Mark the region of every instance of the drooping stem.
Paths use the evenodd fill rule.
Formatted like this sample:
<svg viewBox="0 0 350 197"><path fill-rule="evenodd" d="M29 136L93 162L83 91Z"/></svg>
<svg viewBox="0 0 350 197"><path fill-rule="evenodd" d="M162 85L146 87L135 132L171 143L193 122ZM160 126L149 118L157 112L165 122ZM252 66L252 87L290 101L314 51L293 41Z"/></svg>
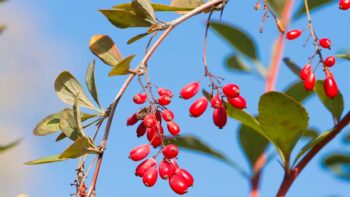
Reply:
<svg viewBox="0 0 350 197"><path fill-rule="evenodd" d="M136 68L135 70L139 70L144 68L146 66L149 59L153 54L161 43L176 26L182 23L193 16L198 14L216 5L225 4L228 0L212 0L202 5L172 21L168 23L168 27L164 31L161 36L157 39L153 45L148 51L144 57L141 62ZM133 79L136 74L132 72L128 77L121 88L113 101L109 107L110 111L106 126L105 131L101 145L103 151L99 154L96 166L89 190L87 196L90 197L96 187L97 181L101 166L103 158L104 150L107 144L111 126L112 124L116 108L122 96Z"/></svg>

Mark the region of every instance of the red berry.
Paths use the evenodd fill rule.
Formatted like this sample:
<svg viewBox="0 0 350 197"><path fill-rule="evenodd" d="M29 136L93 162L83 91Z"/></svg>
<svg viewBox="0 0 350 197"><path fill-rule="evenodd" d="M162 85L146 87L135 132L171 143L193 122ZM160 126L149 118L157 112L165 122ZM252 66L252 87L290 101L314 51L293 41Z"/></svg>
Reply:
<svg viewBox="0 0 350 197"><path fill-rule="evenodd" d="M316 78L314 73L312 72L311 71L305 80L304 83L304 87L305 89L310 91L311 90L314 88L316 82Z"/></svg>
<svg viewBox="0 0 350 197"><path fill-rule="evenodd" d="M197 94L200 88L200 83L196 82L191 82L193 83L190 83L186 85L181 89L180 93L180 97L187 100L188 99L192 98L193 96Z"/></svg>
<svg viewBox="0 0 350 197"><path fill-rule="evenodd" d="M143 144L145 145L141 145L136 147L131 150L129 154L129 158L133 160L134 161L139 161L143 159L150 153L151 149L150 145L148 144Z"/></svg>
<svg viewBox="0 0 350 197"><path fill-rule="evenodd" d="M169 184L172 190L176 193L182 195L186 193L187 193L188 187L183 178L176 175L173 175L169 180Z"/></svg>
<svg viewBox="0 0 350 197"><path fill-rule="evenodd" d="M227 116L226 109L223 107L222 107L214 109L213 116L213 120L215 125L221 129L226 125L227 121Z"/></svg>
<svg viewBox="0 0 350 197"><path fill-rule="evenodd" d="M145 103L146 99L147 101L147 96L146 94L138 93L140 94L136 94L133 98L133 102L137 104L141 104Z"/></svg>
<svg viewBox="0 0 350 197"><path fill-rule="evenodd" d="M297 38L301 35L302 31L298 29L294 29L296 30L292 30L288 32L287 33L286 38L289 40L293 40Z"/></svg>
<svg viewBox="0 0 350 197"><path fill-rule="evenodd" d="M162 141L162 136L164 133L163 129L160 125L159 127L159 132L158 134L157 129L156 127L150 128L147 130L147 138L154 148L155 147L159 147L157 146L161 145Z"/></svg>
<svg viewBox="0 0 350 197"><path fill-rule="evenodd" d="M170 145L165 146L162 151L163 154L165 158L170 159L177 157L178 153L178 148L177 146L173 144L168 144Z"/></svg>
<svg viewBox="0 0 350 197"><path fill-rule="evenodd" d="M324 65L328 67L332 67L336 62L336 60L334 56L330 56L326 58L324 62Z"/></svg>
<svg viewBox="0 0 350 197"><path fill-rule="evenodd" d="M172 111L168 109L166 109L162 111L161 114L164 120L168 122L168 121L172 121L174 119L174 115Z"/></svg>
<svg viewBox="0 0 350 197"><path fill-rule="evenodd" d="M200 98L195 101L194 102L190 107L189 111L191 116L194 117L198 117L202 115L205 111L208 105L208 100L204 97L202 97Z"/></svg>
<svg viewBox="0 0 350 197"><path fill-rule="evenodd" d="M218 94L214 96L211 101L211 107L218 109L218 108L222 107L223 102L222 101L222 100L219 95L220 94Z"/></svg>
<svg viewBox="0 0 350 197"><path fill-rule="evenodd" d="M342 10L346 10L350 8L350 0L340 0L339 3L339 8Z"/></svg>
<svg viewBox="0 0 350 197"><path fill-rule="evenodd" d="M136 132L137 136L138 137L139 137L143 136L146 132L147 129L143 122L141 122L137 128Z"/></svg>
<svg viewBox="0 0 350 197"><path fill-rule="evenodd" d="M171 121L167 123L167 128L170 134L174 135L175 136L176 136L180 134L180 128L176 122L172 121Z"/></svg>
<svg viewBox="0 0 350 197"><path fill-rule="evenodd" d="M165 161L161 161L159 165L159 174L162 179L164 179L164 180L169 178L174 174L175 170L174 166L170 163L169 162L164 160Z"/></svg>
<svg viewBox="0 0 350 197"><path fill-rule="evenodd" d="M227 84L221 89L223 89L223 93L228 97L234 98L235 97L236 97L240 95L240 91L239 87L235 84Z"/></svg>
<svg viewBox="0 0 350 197"><path fill-rule="evenodd" d="M156 119L160 125L162 122L162 116L160 111L156 111L156 114L155 112Z"/></svg>
<svg viewBox="0 0 350 197"><path fill-rule="evenodd" d="M332 99L338 95L338 89L335 79L332 77L326 77L326 79L324 81L324 90L326 94L329 98L333 98Z"/></svg>
<svg viewBox="0 0 350 197"><path fill-rule="evenodd" d="M194 179L192 175L187 171L181 168L178 168L175 172L175 174L179 177L183 178L185 182L185 184L189 187L193 185L194 181Z"/></svg>
<svg viewBox="0 0 350 197"><path fill-rule="evenodd" d="M328 38L323 38L319 40L319 44L322 46L320 47L327 48L329 49L331 47L332 43Z"/></svg>
<svg viewBox="0 0 350 197"><path fill-rule="evenodd" d="M162 96L167 96L171 98L173 97L173 95L172 91L169 90L164 88L158 88L158 90L157 90L159 95Z"/></svg>
<svg viewBox="0 0 350 197"><path fill-rule="evenodd" d="M153 167L149 167L145 172L143 176L143 183L146 185L144 186L150 187L154 186L157 180L158 176L158 172L156 168L156 166L151 166Z"/></svg>
<svg viewBox="0 0 350 197"><path fill-rule="evenodd" d="M227 98L229 103L233 106L239 109L243 109L246 108L246 103L245 99L241 96L239 96L235 98L229 98L229 97Z"/></svg>
<svg viewBox="0 0 350 197"><path fill-rule="evenodd" d="M303 80L305 80L307 77L312 71L312 65L310 64L306 64L302 69L300 72L300 78Z"/></svg>
<svg viewBox="0 0 350 197"><path fill-rule="evenodd" d="M151 167L156 165L156 161L153 157L151 158L150 158L144 161L138 165L135 171L135 175L138 176L143 177L146 170Z"/></svg>
<svg viewBox="0 0 350 197"><path fill-rule="evenodd" d="M158 99L158 103L161 105L165 105L163 106L168 105L171 103L171 97L164 95L160 96Z"/></svg>
<svg viewBox="0 0 350 197"><path fill-rule="evenodd" d="M178 162L177 164L176 160L172 159L167 159L168 162L173 166L176 171L179 167Z"/></svg>
<svg viewBox="0 0 350 197"><path fill-rule="evenodd" d="M155 114L149 114L146 116L145 117L143 122L144 124L147 128L155 127L156 125L156 118Z"/></svg>
<svg viewBox="0 0 350 197"><path fill-rule="evenodd" d="M138 121L138 119L136 113L132 114L127 120L127 126L131 126L137 123Z"/></svg>

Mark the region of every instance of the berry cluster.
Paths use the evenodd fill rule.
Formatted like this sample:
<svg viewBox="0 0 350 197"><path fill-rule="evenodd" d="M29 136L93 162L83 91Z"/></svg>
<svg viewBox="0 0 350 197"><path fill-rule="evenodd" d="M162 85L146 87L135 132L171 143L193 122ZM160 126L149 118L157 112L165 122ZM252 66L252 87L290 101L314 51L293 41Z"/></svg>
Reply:
<svg viewBox="0 0 350 197"><path fill-rule="evenodd" d="M336 60L334 56L330 56L324 59L323 58L321 53L321 49L318 49L315 54L311 57L310 58L310 63L306 64L301 70L300 73L300 77L304 82L304 88L309 91L313 89L316 83L316 77L315 73L314 73L317 68L318 64L317 65L314 71L311 63L315 55L317 54L321 57L320 58L319 64L323 64L323 69L325 73L326 76L324 82L324 90L327 96L332 99L338 95L338 89L334 76L331 72L330 67L334 66L336 62ZM317 41L317 45L325 49L331 49L331 47L332 43L330 39L326 38L322 38L318 40ZM286 38L289 40L293 40L298 38L302 33L302 31L298 29L295 29L288 32L287 33Z"/></svg>
<svg viewBox="0 0 350 197"><path fill-rule="evenodd" d="M180 133L180 128L176 122L174 122L174 116L173 112L165 107L170 104L173 94L170 90L162 88L157 89L159 96L156 100L152 93L151 87L149 85L144 89L144 93L136 94L133 98L134 104L143 104L149 99L149 105L142 108L127 119L127 126L135 125L138 121L142 121L136 129L137 137L141 137L145 135L145 133L150 144L143 144L132 149L129 154L129 158L134 161L144 161L137 166L135 174L143 179L143 183L147 186L150 187L154 186L158 178L158 174L164 180L169 179L169 184L173 191L179 194L184 194L187 192L188 188L192 186L194 182L193 176L187 171L179 167L179 166L175 160L178 154L178 147L173 144L166 145L165 141L166 139L162 125L162 119L166 122L169 133L173 136L178 136ZM144 160L151 152L151 144L154 148L161 147L157 154L145 160ZM161 152L164 157L157 167L156 158Z"/></svg>
<svg viewBox="0 0 350 197"><path fill-rule="evenodd" d="M346 10L350 8L350 0L340 0L339 3L339 9L344 10Z"/></svg>
<svg viewBox="0 0 350 197"><path fill-rule="evenodd" d="M223 101L224 97L226 97L228 102L234 107L239 108L237 109L242 109L246 108L246 102L244 98L240 95L240 91L239 87L235 84L226 84L225 86L221 87L212 84L213 90L212 92L211 107L214 108L213 115L213 121L215 125L221 129L226 125L227 121L227 115L226 108ZM189 109L190 116L196 118L202 115L206 110L209 102L206 97L200 97L193 102ZM198 92L200 88L200 82L191 82L183 87L180 92L180 98L187 100L195 96ZM216 95L213 94L214 90L216 90ZM222 89L222 92L219 90Z"/></svg>

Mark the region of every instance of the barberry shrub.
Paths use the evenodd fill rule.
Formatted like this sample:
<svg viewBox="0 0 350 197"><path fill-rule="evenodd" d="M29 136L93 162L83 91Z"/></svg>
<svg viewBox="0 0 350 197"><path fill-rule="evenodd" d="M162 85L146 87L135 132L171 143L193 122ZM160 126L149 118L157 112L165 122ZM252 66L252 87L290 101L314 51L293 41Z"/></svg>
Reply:
<svg viewBox="0 0 350 197"><path fill-rule="evenodd" d="M254 8L258 10L262 9L262 24L259 31L263 33L263 25L270 15L280 33L275 51L277 58L272 61L271 67L267 69L259 60L253 40L248 34L227 23L212 19L215 12L222 12L230 3L226 0L173 0L170 5L153 3L149 0L133 0L129 3L120 4L100 11L116 28L123 29L136 27L145 28L141 33L129 39L126 43L131 44L141 39L149 38L145 54L140 63L131 63L136 55L130 55L124 58L112 38L106 35L97 34L92 37L89 44L90 50L105 64L111 67L109 77L128 75L115 98L105 109L99 101L98 91L95 81L95 60L87 67L85 82L90 97L76 78L69 71L64 71L57 76L54 87L58 97L69 106L59 112L49 115L37 124L34 130L34 135L43 136L60 132L56 140L71 140L72 144L60 154L34 160L26 163L30 165L63 161L69 159L82 158L78 168L75 183L77 196L96 196L96 186L115 111L121 98L133 79L137 78L138 86L132 88L135 92L130 102L139 107L125 119L126 125L135 128L135 136L147 139L147 143L142 143L130 150L129 157L132 162L139 162L135 170L135 175L141 178L144 185L152 188L160 178L167 181L174 192L181 195L187 193L198 177L193 177L189 169L183 169L177 160L183 149L201 152L216 158L239 170L244 176L249 178L252 189L251 196L258 196L258 185L261 172L270 157L264 152L270 144L275 148L279 155L285 175L276 196L285 196L288 190L303 169L319 151L340 133L350 120L350 112L343 116L344 102L341 92L338 88L336 78L330 70L336 68L336 58L350 59L348 54L337 54L323 58L324 50L332 50L332 40L326 37L318 37L309 11L325 3L303 0L301 8L297 12L296 17L304 16L307 29L289 27L290 13L293 8L293 0L279 1L275 0L256 2ZM205 37L203 60L204 76L194 76L176 92L151 81L148 61L161 43L180 24L200 13L207 14L207 25L203 28ZM176 109L172 109L171 104L174 99L182 99L185 106L187 101L189 117L194 121L205 113L211 113L214 125L219 129L225 129L229 119L233 119L241 123L238 130L241 149L250 162L251 172L246 172L233 161L210 147L194 136L181 134L181 120L187 117L176 117ZM208 29L212 30L225 40L237 51L237 55L228 57L227 65L234 70L245 71L250 69L244 62L249 62L256 66L258 72L266 81L266 93L260 96L257 115L253 115L245 111L248 105L243 93L250 90L240 90L238 81L226 81L221 77L212 73L206 59L206 53ZM280 92L274 90L283 45L304 37L316 48L305 59L305 65L301 68L288 58L282 60L300 79L297 83L291 85L286 91ZM315 132L309 125L309 114L301 103L312 94L316 95L332 115L334 122L334 127L322 133ZM332 155L324 163L332 169L349 162L349 155ZM85 168L88 156L95 157L96 164L89 186L86 175L90 169ZM166 23L156 16L159 11L168 12L178 12L179 17ZM293 158L292 152L300 140L306 137L310 140ZM349 0L340 0L339 7L342 12L350 7ZM102 127L105 127L102 143L98 144L96 140ZM95 127L95 133L90 136L84 131L89 127ZM324 77L315 74L318 69L324 71ZM344 172L341 176L350 177ZM81 110L90 109L86 112Z"/></svg>

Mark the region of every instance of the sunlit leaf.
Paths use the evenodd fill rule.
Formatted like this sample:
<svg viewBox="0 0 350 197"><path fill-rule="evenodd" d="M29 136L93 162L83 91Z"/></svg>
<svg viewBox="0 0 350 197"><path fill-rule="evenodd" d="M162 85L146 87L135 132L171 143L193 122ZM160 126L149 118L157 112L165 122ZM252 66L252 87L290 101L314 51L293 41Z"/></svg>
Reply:
<svg viewBox="0 0 350 197"><path fill-rule="evenodd" d="M174 7L190 8L194 8L198 7L203 4L204 4L204 1L202 0L172 0L170 5ZM176 13L183 14L188 13L184 11L179 11Z"/></svg>
<svg viewBox="0 0 350 197"><path fill-rule="evenodd" d="M227 58L226 63L226 67L231 70L238 71L247 72L251 71L251 68L247 65L245 63L239 56L235 55L231 55Z"/></svg>
<svg viewBox="0 0 350 197"><path fill-rule="evenodd" d="M140 17L145 19L151 23L156 23L156 19L154 11L150 0L132 0L132 1L131 5L136 15Z"/></svg>
<svg viewBox="0 0 350 197"><path fill-rule="evenodd" d="M292 151L294 147L298 141L303 135L306 130L307 130L309 117L307 112L303 106L299 103L290 97L285 94L277 92L269 92L260 97L259 106L259 114L258 119L264 132L264 136L268 139L273 143L280 154L283 161L286 167L289 167L290 157Z"/></svg>
<svg viewBox="0 0 350 197"><path fill-rule="evenodd" d="M322 7L328 4L338 2L334 0L308 0L308 4L310 12L312 12L312 11ZM303 0L299 8L294 17L295 18L299 18L305 14L306 14L306 10L304 5L304 1Z"/></svg>
<svg viewBox="0 0 350 197"><path fill-rule="evenodd" d="M239 52L251 58L256 60L257 58L257 51L254 43L252 39L249 35L238 28L232 25L227 24L218 22L214 22L210 24L212 28L229 43Z"/></svg>
<svg viewBox="0 0 350 197"><path fill-rule="evenodd" d="M334 153L336 154L329 155L323 162L324 166L330 170L338 177L343 179L350 180L350 153L345 153L347 154L341 153Z"/></svg>
<svg viewBox="0 0 350 197"><path fill-rule="evenodd" d="M60 130L59 125L60 119L62 112L60 112L58 113L52 114L46 117L37 124L33 132L35 136L36 135L41 136L50 134Z"/></svg>
<svg viewBox="0 0 350 197"><path fill-rule="evenodd" d="M138 16L134 13L130 11L126 11L121 9L113 9L111 10L100 10L101 13L114 25L119 28L138 27L148 27L152 25L152 23L151 23L143 18L142 18Z"/></svg>
<svg viewBox="0 0 350 197"><path fill-rule="evenodd" d="M57 162L66 160L69 158L60 158L60 157L59 153L58 155L55 155L41 158L31 161L24 163L27 165L32 165L43 164Z"/></svg>
<svg viewBox="0 0 350 197"><path fill-rule="evenodd" d="M60 158L77 158L84 155L91 153L92 153L92 149L96 149L96 148L92 141L88 138L84 136L82 137L80 137L71 145L60 155Z"/></svg>
<svg viewBox="0 0 350 197"><path fill-rule="evenodd" d="M151 3L153 4L151 4L155 12L156 11L190 11L194 9L193 7L187 8L189 7L176 7L163 4ZM123 4L119 4L115 6L112 7L115 8L131 11L129 10L132 10L131 3L125 3Z"/></svg>
<svg viewBox="0 0 350 197"><path fill-rule="evenodd" d="M350 52L349 52L345 54L337 54L336 57L348 60L350 60Z"/></svg>
<svg viewBox="0 0 350 197"><path fill-rule="evenodd" d="M133 55L129 56L113 67L109 74L109 76L122 75L129 74L130 72L130 64L133 59L135 56L136 55Z"/></svg>
<svg viewBox="0 0 350 197"><path fill-rule="evenodd" d="M324 105L332 115L339 119L341 116L344 109L344 101L341 92L339 92L337 96L334 99L328 98L324 91L323 80L318 80L316 83L316 85L315 90L319 98Z"/></svg>
<svg viewBox="0 0 350 197"><path fill-rule="evenodd" d="M304 138L307 137L305 138L310 138L314 139L318 137L319 135L319 133L316 129L310 128L306 130L303 136Z"/></svg>
<svg viewBox="0 0 350 197"><path fill-rule="evenodd" d="M102 61L106 64L110 66L114 66L119 63L123 59L121 55L119 50L116 45L110 37L106 35L102 35L98 34L99 35L95 35L90 39L89 46L89 47L93 54L94 54Z"/></svg>
<svg viewBox="0 0 350 197"><path fill-rule="evenodd" d="M95 80L95 61L93 61L88 67L85 80L86 84L91 96L92 96L96 103L101 107L98 97L98 93Z"/></svg>
<svg viewBox="0 0 350 197"><path fill-rule="evenodd" d="M0 145L0 153L2 153L14 147L19 144L19 142L22 140L17 140L15 141L5 145Z"/></svg>
<svg viewBox="0 0 350 197"><path fill-rule="evenodd" d="M137 35L133 37L127 41L127 44L131 44L139 40L140 39L144 38L146 36L150 34L148 33L144 33Z"/></svg>
<svg viewBox="0 0 350 197"><path fill-rule="evenodd" d="M81 128L80 128L79 124L76 120L74 113L74 111L70 109L65 109L62 114L60 119L60 123L59 125L60 129L66 136L74 141L79 137L84 136L84 135Z"/></svg>
<svg viewBox="0 0 350 197"><path fill-rule="evenodd" d="M299 66L291 60L288 58L283 58L283 61L292 72L299 78L299 75L301 70Z"/></svg>
<svg viewBox="0 0 350 197"><path fill-rule="evenodd" d="M70 73L67 71L63 71L56 79L54 87L57 95L64 103L71 105L75 104L74 103L75 96L79 93L80 97L79 98L79 105L89 108L96 111L96 107L90 102L85 93L82 87L75 77Z"/></svg>
<svg viewBox="0 0 350 197"><path fill-rule="evenodd" d="M299 102L301 102L303 101L312 95L313 95L314 92L313 91L309 91L305 90L303 81L298 81L287 88L284 92L284 93L293 98Z"/></svg>

